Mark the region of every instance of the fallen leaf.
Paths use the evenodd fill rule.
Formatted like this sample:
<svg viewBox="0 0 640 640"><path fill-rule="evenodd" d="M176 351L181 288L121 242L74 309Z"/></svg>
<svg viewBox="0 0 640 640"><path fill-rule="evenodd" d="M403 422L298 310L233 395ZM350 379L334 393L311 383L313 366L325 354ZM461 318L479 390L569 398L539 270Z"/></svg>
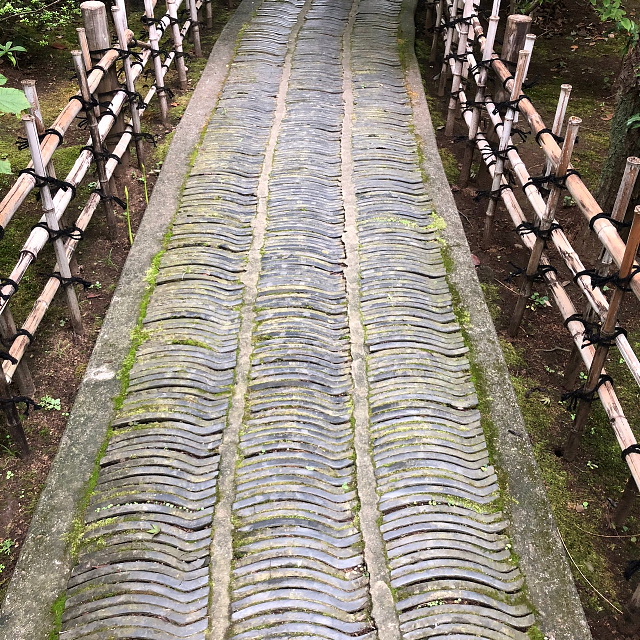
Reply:
<svg viewBox="0 0 640 640"><path fill-rule="evenodd" d="M572 45L570 48L574 51L578 49L580 47L577 45Z"/></svg>
<svg viewBox="0 0 640 640"><path fill-rule="evenodd" d="M476 267L481 265L481 262L479 258L474 254L471 255L474 266L476 266Z"/></svg>
<svg viewBox="0 0 640 640"><path fill-rule="evenodd" d="M614 114L613 111L612 113L606 114L600 118L604 121L609 121L613 118Z"/></svg>
<svg viewBox="0 0 640 640"><path fill-rule="evenodd" d="M175 107L179 105L178 104L177 102L174 102L170 103L170 107L171 106Z"/></svg>

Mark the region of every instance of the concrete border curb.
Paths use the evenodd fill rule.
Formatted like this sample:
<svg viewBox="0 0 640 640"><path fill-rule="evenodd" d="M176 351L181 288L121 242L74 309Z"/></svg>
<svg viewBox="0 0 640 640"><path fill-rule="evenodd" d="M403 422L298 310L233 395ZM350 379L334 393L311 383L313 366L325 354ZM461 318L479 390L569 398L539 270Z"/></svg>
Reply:
<svg viewBox="0 0 640 640"><path fill-rule="evenodd" d="M162 246L164 236L178 209L182 186L190 168L192 154L199 142L220 95L241 29L248 22L261 0L243 0L217 39L204 71L176 131L133 246L130 252L79 390L58 452L35 512L17 565L0 612L0 640L48 640L53 623L52 605L65 589L71 567L71 560L67 541L93 471L96 459L114 415L114 398L121 392L121 383L117 376L131 347L130 337L139 317L141 304L148 285L144 277Z"/></svg>
<svg viewBox="0 0 640 640"><path fill-rule="evenodd" d="M414 16L417 0L405 0L400 25L400 37L404 42L406 77L415 117L415 131L423 151L421 161L424 172L429 176L428 191L433 200L437 213L444 218L447 226L443 233L454 267L448 278L459 294L464 308L472 320L466 329L472 343L475 363L481 369L491 408L491 416L497 432L496 445L499 464L506 477L510 497L509 512L514 549L520 557L520 566L525 575L530 602L536 609L537 619L544 634L551 640L590 640L591 636L544 487L503 355L497 334L473 265L469 246L440 158L419 68L413 47L415 36Z"/></svg>

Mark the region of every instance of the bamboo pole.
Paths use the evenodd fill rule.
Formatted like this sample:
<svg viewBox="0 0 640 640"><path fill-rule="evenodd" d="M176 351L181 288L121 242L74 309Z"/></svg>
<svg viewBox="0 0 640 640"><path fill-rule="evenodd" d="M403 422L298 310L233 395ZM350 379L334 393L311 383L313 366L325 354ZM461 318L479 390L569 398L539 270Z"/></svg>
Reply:
<svg viewBox="0 0 640 640"><path fill-rule="evenodd" d="M439 0L436 10L436 16L429 60L430 65L431 64L435 63L437 58L438 36L441 29L444 10L445 0Z"/></svg>
<svg viewBox="0 0 640 640"><path fill-rule="evenodd" d="M35 392L35 386L27 364L24 360L20 360L16 366L15 380L21 395L31 397ZM17 328L11 310L7 307L4 313L0 315L0 335L6 347L10 349L17 336Z"/></svg>
<svg viewBox="0 0 640 640"><path fill-rule="evenodd" d="M213 29L213 19L212 0L206 0L202 3L205 5L206 25L208 29Z"/></svg>
<svg viewBox="0 0 640 640"><path fill-rule="evenodd" d="M481 111L478 105L484 102L485 96L488 72L488 64L493 54L493 45L499 21L499 17L495 13L489 19L489 26L482 57L482 64L477 79L477 89L474 102L472 109L472 116L468 134L468 139L462 164L460 182L461 187L466 187L470 179L475 147L475 137L478 131L481 115Z"/></svg>
<svg viewBox="0 0 640 640"><path fill-rule="evenodd" d="M160 58L158 30L154 21L154 11L153 0L144 0L145 14L148 19L149 40L152 51L156 90L159 100L161 124L166 128L169 128L168 111L167 90L164 83L164 75L162 71L162 62Z"/></svg>
<svg viewBox="0 0 640 640"><path fill-rule="evenodd" d="M485 247L489 246L491 241L495 211L499 197L495 196L499 191L505 164L506 156L510 142L511 131L515 116L516 108L509 106L505 115L501 131L498 154L496 154L496 161L489 202L485 216L485 223L483 237L483 242ZM519 97L522 84L526 75L530 56L530 52L521 49L519 57L517 69L510 96L510 102L515 101Z"/></svg>
<svg viewBox="0 0 640 640"><path fill-rule="evenodd" d="M167 7L171 25L171 31L176 57L176 65L180 86L182 90L186 90L188 85L187 81L186 68L182 43L183 40L180 31L175 0L167 0Z"/></svg>
<svg viewBox="0 0 640 640"><path fill-rule="evenodd" d="M46 168L41 155L36 126L33 116L25 114L22 118L24 124L36 174L43 177L47 177ZM41 196L43 209L49 231L54 233L60 230L51 192L48 184L41 184ZM76 294L73 286L69 283L65 287L71 322L75 333L80 335L84 333L81 314ZM71 279L72 276L68 259L64 250L63 240L59 237L53 240L54 250L60 267L59 271L62 279Z"/></svg>
<svg viewBox="0 0 640 640"><path fill-rule="evenodd" d="M605 340L598 342L588 376L583 388L583 396L587 396L594 393L598 385L610 346L609 340L613 339L618 314L625 292L625 287L616 287L613 292L605 320L600 330L600 337ZM570 461L574 459L591 410L591 401L586 397L581 397L579 403L574 421L568 437L563 456ZM621 279L630 277L640 242L640 205L634 211L633 222L619 274Z"/></svg>
<svg viewBox="0 0 640 640"><path fill-rule="evenodd" d="M191 22L191 35L194 48L194 54L196 58L202 57L202 53L200 35L198 8L195 0L188 0L189 11Z"/></svg>
<svg viewBox="0 0 640 640"><path fill-rule="evenodd" d="M448 73L450 69L449 58L450 53L451 53L455 29L453 21L457 14L456 12L457 0L452 0L452 5L449 5L447 1L443 6L445 15L445 20L448 24L446 31L443 63L441 69L437 93L440 97L444 96L444 91Z"/></svg>
<svg viewBox="0 0 640 640"><path fill-rule="evenodd" d="M568 104L572 88L572 85L568 84L562 84L554 118L552 129L553 134L557 136L561 135L562 130ZM553 169L551 162L547 159L546 161L544 175L549 175Z"/></svg>
<svg viewBox="0 0 640 640"><path fill-rule="evenodd" d="M522 321L527 304L532 292L533 281L538 273L539 262L546 244L546 240L554 220L562 191L562 187L554 183L549 196L544 213L538 223L533 222L533 228L538 230L535 241L524 276L518 299L508 329L508 334L512 337L516 336ZM562 153L557 170L557 177L562 178L566 174L577 135L582 119L573 116L569 121L566 138L562 149Z"/></svg>
<svg viewBox="0 0 640 640"><path fill-rule="evenodd" d="M39 136L43 135L46 128L41 110L38 96L36 88L36 81L34 80L26 79L21 81L24 93L31 106L30 110L30 114L34 116ZM50 159L47 164L47 170L50 176L55 178L56 174L54 164L52 159Z"/></svg>
<svg viewBox="0 0 640 640"><path fill-rule="evenodd" d="M469 26L468 22L473 11L473 0L464 0L464 5L462 19L463 20L460 24L460 29L457 49L453 67L453 74L451 94L448 107L448 114L445 129L445 135L449 136L453 136L458 103L458 93L461 87L463 80L463 62L466 61L467 45Z"/></svg>
<svg viewBox="0 0 640 640"><path fill-rule="evenodd" d="M24 458L28 456L30 452L29 445L25 434L23 425L17 409L16 404L12 402L12 395L8 384L3 374L0 378L0 398L2 401L2 409L5 415L7 431L18 448L18 454L20 458Z"/></svg>
<svg viewBox="0 0 640 640"><path fill-rule="evenodd" d="M125 80L131 117L133 125L134 137L138 166L141 170L144 165L144 148L141 134L142 132L140 119L138 99L135 84L135 80L132 70L131 61L129 56L125 54L123 60L123 67L125 74ZM117 37L122 51L128 51L126 32L127 28L126 17L124 10L117 6L113 6L111 10Z"/></svg>
<svg viewBox="0 0 640 640"><path fill-rule="evenodd" d="M87 110L87 120L91 138L91 144L96 153L94 156L101 191L103 195L102 202L102 209L108 224L109 234L111 239L117 238L117 222L110 199L112 196L109 180L107 176L105 168L106 160L103 154L106 150L100 133L98 121L93 110ZM91 97L87 80L84 59L80 51L72 51L71 54L73 58L74 66L80 87L80 91L83 99L89 101Z"/></svg>

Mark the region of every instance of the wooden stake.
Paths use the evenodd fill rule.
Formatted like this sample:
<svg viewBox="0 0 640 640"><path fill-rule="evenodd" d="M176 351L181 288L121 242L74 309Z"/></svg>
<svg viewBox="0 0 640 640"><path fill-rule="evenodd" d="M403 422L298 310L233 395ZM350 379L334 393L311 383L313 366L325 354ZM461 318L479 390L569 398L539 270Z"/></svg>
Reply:
<svg viewBox="0 0 640 640"><path fill-rule="evenodd" d="M511 107L507 109L500 135L499 151L496 155L495 171L491 187L491 194L486 213L483 241L485 247L490 246L493 228L493 222L498 198L494 195L499 189L501 185L505 162L505 154L510 142L511 131L515 116L516 108ZM526 75L530 55L530 51L521 50L518 65L510 96L511 101L517 100L520 95L522 84Z"/></svg>
<svg viewBox="0 0 640 640"><path fill-rule="evenodd" d="M213 26L213 17L212 4L212 0L207 0L204 2L206 10L205 12L207 28L212 30Z"/></svg>
<svg viewBox="0 0 640 640"><path fill-rule="evenodd" d="M454 36L455 27L452 25L447 28L445 40L444 56L439 80L438 91L438 96L443 97L447 78L450 68L448 57L451 53ZM445 18L448 17L448 22L451 23L456 16L457 18L457 0L453 0L452 6L445 3L444 8L449 10L448 15L445 10Z"/></svg>
<svg viewBox="0 0 640 640"><path fill-rule="evenodd" d="M105 168L106 161L103 155L99 155L105 153L105 148L99 130L99 123L93 110L87 110L87 120L91 138L92 147L97 153L94 157L101 191L103 196L102 201L102 208L108 224L109 235L112 240L117 237L117 222L110 199L112 195L110 186L110 182L107 176ZM84 100L89 101L91 97L87 80L83 57L80 51L72 51L71 53L77 77L79 82L81 95Z"/></svg>
<svg viewBox="0 0 640 640"><path fill-rule="evenodd" d="M521 324L527 304L532 292L533 282L538 272L541 257L546 245L546 239L538 235L531 253L518 298L509 326L508 332L511 337L515 337ZM559 177L564 177L568 169L579 127L582 121L579 117L572 117L569 121L566 138L563 145L561 158L557 171ZM562 190L561 186L554 184L549 196L544 214L538 224L534 223L534 227L539 229L538 233L548 235L555 216Z"/></svg>
<svg viewBox="0 0 640 640"><path fill-rule="evenodd" d="M154 4L153 0L144 0L145 14L148 19L149 40L152 51L152 57L154 69L156 91L159 101L161 123L165 128L169 128L167 91L165 87L163 70L159 50L159 40L158 31L154 22Z"/></svg>
<svg viewBox="0 0 640 640"><path fill-rule="evenodd" d="M458 104L458 93L461 87L463 79L462 74L464 62L466 61L467 45L469 26L468 21L473 11L473 0L464 0L463 20L460 24L460 30L456 56L453 67L453 78L452 83L451 96L449 100L447 120L445 130L445 135L452 136L454 132L455 121Z"/></svg>
<svg viewBox="0 0 640 640"><path fill-rule="evenodd" d="M591 403L588 399L580 398L578 406L576 416L571 429L564 452L564 457L570 461L574 459L591 410ZM633 221L619 273L621 279L628 278L631 273L640 242L640 206L635 208ZM595 354L582 392L586 395L593 394L597 388L610 346L605 341L597 343ZM600 329L600 336L606 340L611 338L614 334L618 314L625 292L624 288L616 287L613 292L606 318Z"/></svg>
<svg viewBox="0 0 640 640"><path fill-rule="evenodd" d="M614 513L613 521L616 527L622 527L628 518L638 495L638 488L634 480L631 476L627 482L622 496L618 502L616 509Z"/></svg>
<svg viewBox="0 0 640 640"><path fill-rule="evenodd" d="M144 165L144 148L141 133L141 126L138 100L136 93L135 81L133 75L130 57L126 54L123 59L123 66L125 74L125 81L129 99L129 104L134 135L138 165L141 170ZM128 47L126 34L127 26L125 13L119 6L113 6L111 10L120 48L124 51L128 51Z"/></svg>
<svg viewBox="0 0 640 640"><path fill-rule="evenodd" d="M182 44L182 37L178 23L177 10L175 0L167 0L167 5L168 13L172 23L171 28L172 37L174 45L174 49L176 57L176 65L180 86L182 90L186 90L188 86L186 71L186 66L184 60L184 54Z"/></svg>
<svg viewBox="0 0 640 640"><path fill-rule="evenodd" d="M47 175L40 150L35 122L33 116L25 114L22 118L29 143L36 175L46 177ZM71 322L75 333L80 336L84 333L81 314L75 290L71 283L64 287L66 292ZM45 183L41 187L41 196L43 209L48 227L51 232L59 231L59 226L49 185ZM66 255L62 238L57 238L53 243L55 254L58 261L61 277L69 280L72 276L70 269L69 261Z"/></svg>
<svg viewBox="0 0 640 640"><path fill-rule="evenodd" d="M11 402L12 394L9 386L4 375L0 375L0 399L5 400L2 404L2 409L5 415L7 429L12 440L18 447L18 453L19 457L24 458L29 455L30 451L29 446L21 419L15 404Z"/></svg>
<svg viewBox="0 0 640 640"><path fill-rule="evenodd" d="M187 0L189 7L191 23L191 37L194 48L194 54L196 58L202 57L202 53L200 37L200 31L198 11L196 0Z"/></svg>
<svg viewBox="0 0 640 640"><path fill-rule="evenodd" d="M532 16L513 14L507 17L502 49L500 58L505 61L514 65L518 62L519 55L519 51L525 49L525 43L526 37L530 30L532 22ZM508 91L502 86L502 82L497 80L494 93L497 101L504 101L508 95Z"/></svg>
<svg viewBox="0 0 640 640"><path fill-rule="evenodd" d="M20 360L16 368L15 380L21 395L30 397L35 394L35 386L27 364L24 360ZM0 335L9 350L16 338L17 328L11 311L7 305L4 311L0 316ZM0 377L5 374L0 373ZM25 336L28 341L29 339Z"/></svg>

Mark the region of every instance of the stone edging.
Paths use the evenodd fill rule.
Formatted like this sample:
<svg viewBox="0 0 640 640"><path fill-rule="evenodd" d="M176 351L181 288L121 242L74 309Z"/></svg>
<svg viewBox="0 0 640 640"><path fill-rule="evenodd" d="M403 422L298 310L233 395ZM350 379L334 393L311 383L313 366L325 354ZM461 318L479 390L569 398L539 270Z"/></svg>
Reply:
<svg viewBox="0 0 640 640"><path fill-rule="evenodd" d="M114 398L121 392L121 383L117 376L131 348L130 336L138 320L141 304L148 285L144 277L162 246L164 236L178 208L181 189L191 165L191 158L219 98L241 29L249 20L261 0L243 0L217 39L204 71L177 129L121 276L75 401L63 438L35 512L0 614L0 640L48 640L53 624L52 606L65 588L71 566L68 539L114 413Z"/></svg>
<svg viewBox="0 0 640 640"><path fill-rule="evenodd" d="M515 552L520 556L520 567L525 575L530 602L536 610L536 616L542 631L549 640L590 640L591 636L544 487L496 332L477 277L464 231L440 158L419 68L413 47L415 32L414 14L417 0L406 0L401 18L400 37L404 42L406 77L413 108L415 131L422 149L421 166L428 178L427 189L437 212L448 225L442 234L453 264L449 279L461 298L462 305L471 320L466 330L471 341L475 364L481 369L491 410L491 418L496 428L496 446L499 466L504 473L510 498L508 509Z"/></svg>

